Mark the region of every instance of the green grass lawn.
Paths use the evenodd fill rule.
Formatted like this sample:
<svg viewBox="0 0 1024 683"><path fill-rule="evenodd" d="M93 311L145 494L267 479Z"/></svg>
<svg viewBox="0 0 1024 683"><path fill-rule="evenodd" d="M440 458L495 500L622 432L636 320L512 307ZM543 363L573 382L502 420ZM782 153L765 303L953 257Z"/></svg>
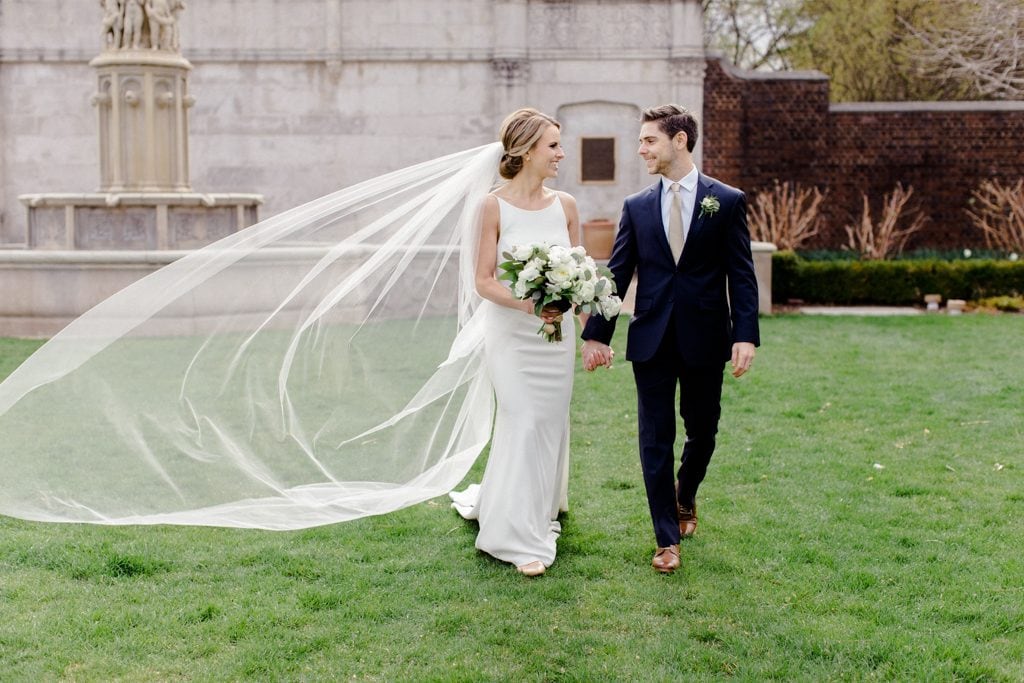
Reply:
<svg viewBox="0 0 1024 683"><path fill-rule="evenodd" d="M0 517L0 680L479 680L654 681L714 679L1024 681L1024 352L1024 315L899 318L776 317L762 320L763 341L752 373L737 382L727 377L719 446L700 496L701 530L682 545L683 570L663 577L648 566L654 546L637 459L634 393L629 363L576 378L570 499L557 561L544 577L529 580L473 549L475 525L458 518L442 498L392 514L295 533L176 527L119 528L40 524ZM0 377L39 344L0 339Z"/></svg>

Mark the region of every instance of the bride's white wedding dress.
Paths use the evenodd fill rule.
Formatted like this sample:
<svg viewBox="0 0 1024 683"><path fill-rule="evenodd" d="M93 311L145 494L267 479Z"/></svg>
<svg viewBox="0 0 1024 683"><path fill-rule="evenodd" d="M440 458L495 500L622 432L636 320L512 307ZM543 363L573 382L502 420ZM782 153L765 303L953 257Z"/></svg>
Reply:
<svg viewBox="0 0 1024 683"><path fill-rule="evenodd" d="M567 509L569 413L575 358L574 316L565 315L562 342L550 343L537 333L541 323L536 316L485 301L486 313L484 352L486 366L498 402L488 460L481 484L450 494L454 507L463 517L480 521L476 547L498 559L520 566L538 560L548 567L554 562L560 526L557 513ZM557 196L549 207L534 211L520 209L500 199L500 233L497 259L517 245L535 243L571 246L561 201Z"/></svg>

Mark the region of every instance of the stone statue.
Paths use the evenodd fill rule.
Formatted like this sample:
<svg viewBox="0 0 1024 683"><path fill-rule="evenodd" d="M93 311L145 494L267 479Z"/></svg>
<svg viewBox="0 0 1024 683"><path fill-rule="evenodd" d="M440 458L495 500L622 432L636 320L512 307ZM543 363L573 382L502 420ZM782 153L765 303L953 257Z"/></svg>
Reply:
<svg viewBox="0 0 1024 683"><path fill-rule="evenodd" d="M98 0L104 12L102 23L104 50L111 50L132 49L130 50L148 49L180 53L179 14L187 8L184 0Z"/></svg>
<svg viewBox="0 0 1024 683"><path fill-rule="evenodd" d="M103 25L103 44L106 49L118 49L121 45L123 26L123 9L122 0L100 0L100 3L104 10Z"/></svg>
<svg viewBox="0 0 1024 683"><path fill-rule="evenodd" d="M143 44L143 31L145 16L143 9L143 4L146 0L126 0L124 23L124 28L122 48L140 49Z"/></svg>
<svg viewBox="0 0 1024 683"><path fill-rule="evenodd" d="M186 5L184 0L172 0L171 6L171 10L173 17L173 32L172 49L177 52L180 51L180 38L179 17L180 13L186 9Z"/></svg>
<svg viewBox="0 0 1024 683"><path fill-rule="evenodd" d="M176 17L172 14L171 4L170 0L146 0L146 15L149 21L151 45L151 49L174 50L174 38Z"/></svg>

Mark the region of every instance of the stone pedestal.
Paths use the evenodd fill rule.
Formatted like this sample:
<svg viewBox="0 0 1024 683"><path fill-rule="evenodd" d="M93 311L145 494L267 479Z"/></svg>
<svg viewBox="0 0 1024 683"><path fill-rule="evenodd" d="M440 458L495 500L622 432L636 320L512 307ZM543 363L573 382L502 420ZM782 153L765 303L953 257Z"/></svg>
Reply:
<svg viewBox="0 0 1024 683"><path fill-rule="evenodd" d="M752 241L751 246L752 257L754 264L759 296L759 313L765 315L772 314L772 257L778 248L773 244L768 242Z"/></svg>
<svg viewBox="0 0 1024 683"><path fill-rule="evenodd" d="M187 91L187 76L192 67L181 55L150 50L107 50L89 63L97 70L97 91L92 99L98 114L101 191L113 192L130 191L189 191L187 109L195 103Z"/></svg>
<svg viewBox="0 0 1024 683"><path fill-rule="evenodd" d="M139 250L192 249L204 246L257 222L257 211L263 197L256 194L203 194L191 192L141 192L131 193L33 194L19 197L28 209L28 248L33 249L58 250Z"/></svg>

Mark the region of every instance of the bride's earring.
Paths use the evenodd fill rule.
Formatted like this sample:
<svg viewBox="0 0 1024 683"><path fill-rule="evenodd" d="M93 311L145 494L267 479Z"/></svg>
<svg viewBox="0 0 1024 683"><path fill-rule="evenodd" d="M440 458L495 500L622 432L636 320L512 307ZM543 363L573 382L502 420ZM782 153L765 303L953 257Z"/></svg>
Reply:
<svg viewBox="0 0 1024 683"><path fill-rule="evenodd" d="M528 162L530 161L530 156L528 155L527 154L524 158L525 161Z"/></svg>

